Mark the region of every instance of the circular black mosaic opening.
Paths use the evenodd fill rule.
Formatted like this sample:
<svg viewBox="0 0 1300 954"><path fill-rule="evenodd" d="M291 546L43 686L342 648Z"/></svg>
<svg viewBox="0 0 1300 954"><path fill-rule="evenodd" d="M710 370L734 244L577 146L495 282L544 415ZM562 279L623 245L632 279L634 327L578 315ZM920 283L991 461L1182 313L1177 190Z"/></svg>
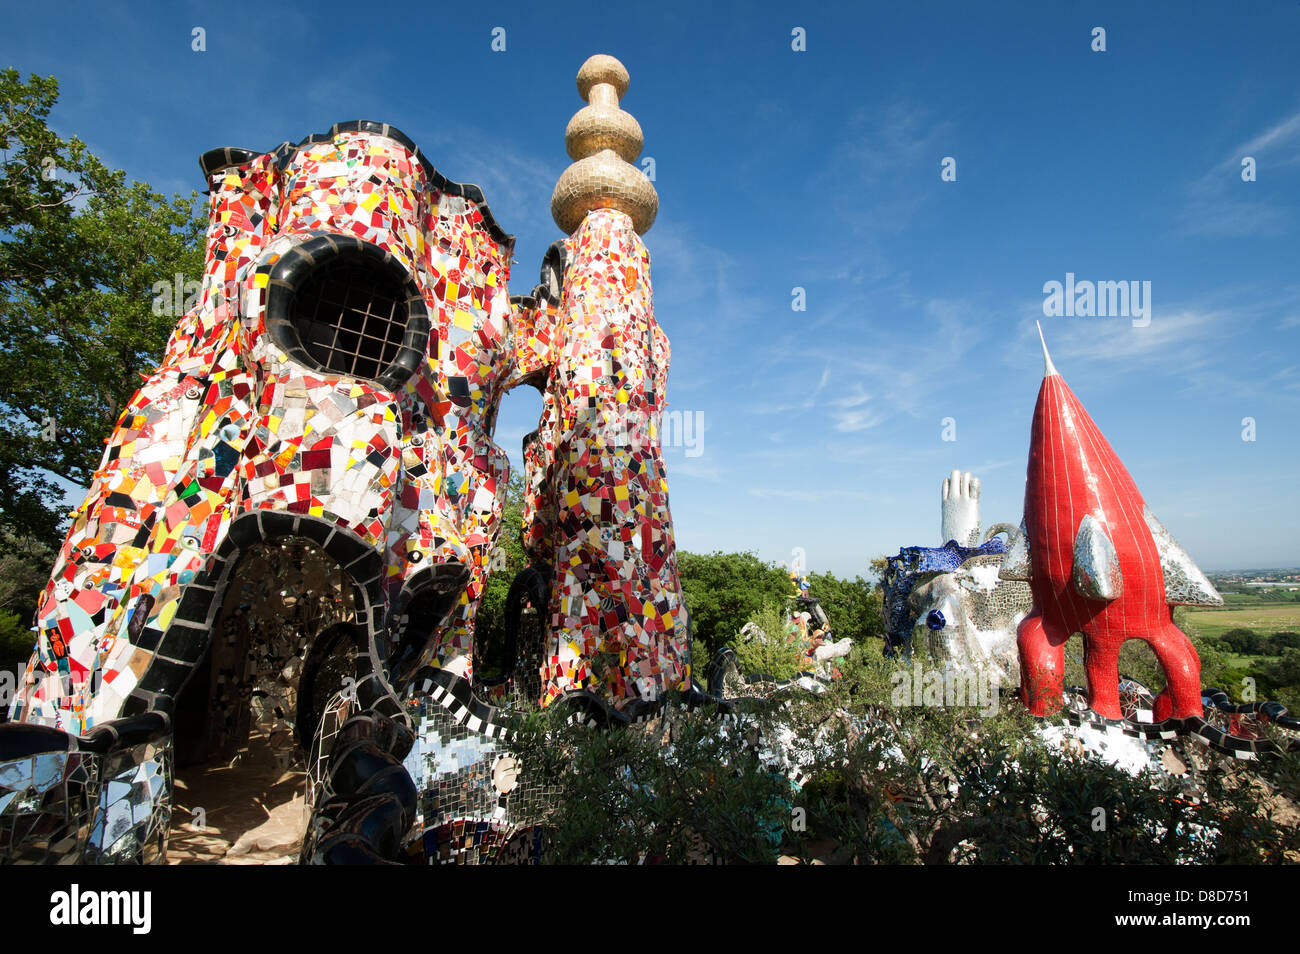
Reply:
<svg viewBox="0 0 1300 954"><path fill-rule="evenodd" d="M429 313L421 292L400 260L376 246L349 236L322 233L289 250L268 268L267 333L298 363L330 374L374 381L386 388L396 389L419 367L429 343Z"/></svg>
<svg viewBox="0 0 1300 954"><path fill-rule="evenodd" d="M291 318L304 348L319 366L339 374L375 380L394 363L401 348L409 317L405 284L399 275L355 254L343 253L315 268L295 293L291 307Z"/></svg>

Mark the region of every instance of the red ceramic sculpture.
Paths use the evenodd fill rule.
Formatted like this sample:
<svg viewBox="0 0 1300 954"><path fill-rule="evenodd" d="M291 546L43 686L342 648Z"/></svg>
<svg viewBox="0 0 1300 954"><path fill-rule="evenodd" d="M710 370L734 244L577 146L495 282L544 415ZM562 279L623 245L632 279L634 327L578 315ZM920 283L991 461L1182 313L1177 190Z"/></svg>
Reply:
<svg viewBox="0 0 1300 954"><path fill-rule="evenodd" d="M1075 633L1082 634L1089 704L1098 715L1115 720L1122 717L1117 684L1119 649L1127 639L1140 639L1152 646L1168 682L1156 701L1154 719L1201 717L1200 662L1193 645L1172 620L1173 604L1218 605L1223 602L1207 579L1152 514L1118 456L1052 364L1044 343L1045 373L1034 414L1025 493L1023 532L1003 563L1003 578L1030 580L1035 606L1018 628L1022 700L1035 714L1046 715L1062 704L1065 643Z"/></svg>

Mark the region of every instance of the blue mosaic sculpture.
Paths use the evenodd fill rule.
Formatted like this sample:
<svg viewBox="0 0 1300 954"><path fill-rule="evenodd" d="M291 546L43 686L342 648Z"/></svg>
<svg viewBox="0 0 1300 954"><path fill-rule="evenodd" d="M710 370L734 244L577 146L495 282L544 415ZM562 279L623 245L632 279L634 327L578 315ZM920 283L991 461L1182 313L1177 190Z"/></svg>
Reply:
<svg viewBox="0 0 1300 954"><path fill-rule="evenodd" d="M909 598L916 586L937 575L957 571L969 558L1006 553L1007 545L1000 537L995 537L980 545L973 547L961 546L951 540L941 547L902 547L896 557L887 558L887 569L883 583L886 636L885 653L892 656L901 648L909 647L916 616L909 604Z"/></svg>

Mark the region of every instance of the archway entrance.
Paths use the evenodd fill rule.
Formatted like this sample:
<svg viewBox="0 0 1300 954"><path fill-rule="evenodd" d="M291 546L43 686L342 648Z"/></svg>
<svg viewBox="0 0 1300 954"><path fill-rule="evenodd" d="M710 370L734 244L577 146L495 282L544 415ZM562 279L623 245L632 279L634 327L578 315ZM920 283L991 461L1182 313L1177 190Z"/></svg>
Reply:
<svg viewBox="0 0 1300 954"><path fill-rule="evenodd" d="M235 566L214 624L209 649L178 701L175 730L177 811L174 816L169 859L175 862L239 863L293 860L305 826L307 808L302 799L309 745L325 701L355 676L364 648L366 600L353 580L323 548L303 537L287 537L248 546Z"/></svg>

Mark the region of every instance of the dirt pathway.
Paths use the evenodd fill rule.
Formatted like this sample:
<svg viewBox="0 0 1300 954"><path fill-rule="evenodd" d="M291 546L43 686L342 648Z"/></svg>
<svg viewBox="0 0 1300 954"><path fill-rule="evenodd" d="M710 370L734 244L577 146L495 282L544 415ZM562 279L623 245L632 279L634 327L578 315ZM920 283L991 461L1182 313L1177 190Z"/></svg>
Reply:
<svg viewBox="0 0 1300 954"><path fill-rule="evenodd" d="M233 765L222 763L187 767L176 772L173 799L174 805L168 852L168 864L296 864L306 821L304 797L305 773L299 765L278 765L265 737L255 731Z"/></svg>

